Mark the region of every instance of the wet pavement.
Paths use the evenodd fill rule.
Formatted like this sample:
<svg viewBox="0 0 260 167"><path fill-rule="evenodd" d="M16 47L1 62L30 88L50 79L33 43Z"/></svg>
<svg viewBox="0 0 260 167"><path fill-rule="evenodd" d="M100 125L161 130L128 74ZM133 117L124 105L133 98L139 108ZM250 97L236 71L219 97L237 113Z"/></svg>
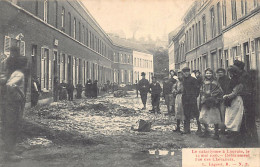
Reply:
<svg viewBox="0 0 260 167"><path fill-rule="evenodd" d="M173 132L176 122L173 117L166 116L167 110L163 100L161 100L161 110L162 114L152 114L148 111L151 107L149 98L146 110L141 110L142 106L141 99L135 97L135 91L129 93L126 97L115 98L112 94L105 95L96 99L77 99L73 101L68 101L54 102L49 105L28 109L25 114L25 120L28 124L24 129L25 137L19 142L20 154L23 158L21 162L1 162L0 166L37 167L54 166L84 166L125 166L181 166L181 148L196 147L200 148L207 147L230 147L229 143L219 141L208 138L199 138L195 133L197 129L195 121L192 121L191 129L192 133L188 135L183 135ZM132 130L138 128L138 124L140 119L146 120L152 124L150 132L140 132Z"/></svg>

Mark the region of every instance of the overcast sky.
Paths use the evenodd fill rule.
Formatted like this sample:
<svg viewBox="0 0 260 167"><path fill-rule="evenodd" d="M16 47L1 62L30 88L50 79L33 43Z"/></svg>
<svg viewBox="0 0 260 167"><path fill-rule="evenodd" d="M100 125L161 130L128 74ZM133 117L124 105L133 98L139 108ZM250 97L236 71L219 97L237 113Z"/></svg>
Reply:
<svg viewBox="0 0 260 167"><path fill-rule="evenodd" d="M86 7L92 15L106 32L116 32L120 34L125 34L125 38L132 38L134 31L137 39L141 37L146 38L150 36L152 39L160 38L164 38L166 41L168 33L172 31L181 25L183 16L194 0L81 0Z"/></svg>

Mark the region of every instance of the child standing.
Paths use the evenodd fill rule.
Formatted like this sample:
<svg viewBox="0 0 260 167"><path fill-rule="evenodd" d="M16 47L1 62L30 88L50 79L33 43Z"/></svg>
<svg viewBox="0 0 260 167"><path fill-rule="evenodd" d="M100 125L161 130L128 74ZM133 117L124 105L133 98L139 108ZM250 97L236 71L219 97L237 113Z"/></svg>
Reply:
<svg viewBox="0 0 260 167"><path fill-rule="evenodd" d="M156 113L160 114L159 104L160 100L160 95L162 91L162 89L159 83L157 82L156 77L153 76L152 79L152 83L150 85L151 98L152 102L152 113L158 112Z"/></svg>

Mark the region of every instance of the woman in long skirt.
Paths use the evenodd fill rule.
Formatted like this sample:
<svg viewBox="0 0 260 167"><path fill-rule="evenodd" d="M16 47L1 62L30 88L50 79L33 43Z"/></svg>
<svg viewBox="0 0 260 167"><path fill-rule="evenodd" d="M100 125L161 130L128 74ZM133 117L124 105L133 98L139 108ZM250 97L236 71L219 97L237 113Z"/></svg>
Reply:
<svg viewBox="0 0 260 167"><path fill-rule="evenodd" d="M230 85L228 90L228 94L224 95L223 97L226 108L225 119L225 125L227 130L234 133L235 133L239 134L244 112L244 106L242 98L239 94L241 93L243 89L243 85L241 82L240 77L240 73L239 69L235 66L230 66L228 69L229 74L231 78Z"/></svg>
<svg viewBox="0 0 260 167"><path fill-rule="evenodd" d="M183 73L182 71L178 71L178 78L177 82L173 85L173 94L176 96L175 101L175 118L177 121L177 127L174 131L176 132L180 132L180 125L181 121L184 121L185 119L183 108L182 101L183 85Z"/></svg>
<svg viewBox="0 0 260 167"><path fill-rule="evenodd" d="M215 128L215 132L213 138L214 139L219 139L218 126L221 122L220 103L222 99L223 95L223 92L220 86L216 80L214 76L214 71L209 68L205 70L205 77L201 87L200 94L200 107L201 105L200 115L199 119L201 123L203 123L205 127L205 130L202 136L203 137L205 137L209 135L208 126L208 124L214 124Z"/></svg>

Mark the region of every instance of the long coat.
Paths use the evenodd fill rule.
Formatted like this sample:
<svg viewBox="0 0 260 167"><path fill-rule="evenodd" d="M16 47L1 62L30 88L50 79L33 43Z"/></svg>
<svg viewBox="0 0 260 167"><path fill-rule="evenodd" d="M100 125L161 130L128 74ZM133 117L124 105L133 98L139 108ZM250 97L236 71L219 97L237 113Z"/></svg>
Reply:
<svg viewBox="0 0 260 167"><path fill-rule="evenodd" d="M146 79L141 79L138 84L138 88L140 92L140 94L147 94L149 92L150 86L149 81Z"/></svg>
<svg viewBox="0 0 260 167"><path fill-rule="evenodd" d="M199 92L199 85L197 79L193 78L190 74L187 78L184 78L183 85L183 90L182 101L184 112L184 116L185 114L186 119L197 118L199 117L199 113L197 105L197 99Z"/></svg>

